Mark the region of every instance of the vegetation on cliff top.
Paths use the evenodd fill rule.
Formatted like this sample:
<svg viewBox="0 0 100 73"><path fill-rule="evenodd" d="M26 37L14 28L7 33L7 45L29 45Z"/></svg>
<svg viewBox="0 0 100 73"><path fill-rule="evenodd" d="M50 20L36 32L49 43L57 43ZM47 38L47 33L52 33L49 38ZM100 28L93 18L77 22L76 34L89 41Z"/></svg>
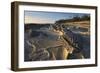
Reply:
<svg viewBox="0 0 100 73"><path fill-rule="evenodd" d="M58 24L63 23L70 22L83 21L89 21L90 20L90 16L86 15L82 15L84 16L79 17L81 16L76 16L71 19L64 19L58 20L54 23L60 23Z"/></svg>

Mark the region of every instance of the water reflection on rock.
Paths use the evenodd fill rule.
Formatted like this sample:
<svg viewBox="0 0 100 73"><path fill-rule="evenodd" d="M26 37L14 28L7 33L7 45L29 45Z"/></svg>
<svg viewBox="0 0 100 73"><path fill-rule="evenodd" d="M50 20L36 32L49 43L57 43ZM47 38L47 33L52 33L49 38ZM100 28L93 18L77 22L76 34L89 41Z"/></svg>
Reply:
<svg viewBox="0 0 100 73"><path fill-rule="evenodd" d="M90 34L88 34L86 33L90 30L86 28L77 27L67 26L63 26L63 32L59 30L59 31L53 28L50 24L42 25L35 25L29 24L31 25L25 25L25 33L24 37L25 35L24 42L25 42L24 45L25 50L24 51L24 60L27 61L34 61L51 60L62 60L73 59L90 58ZM86 34L83 34L84 33Z"/></svg>

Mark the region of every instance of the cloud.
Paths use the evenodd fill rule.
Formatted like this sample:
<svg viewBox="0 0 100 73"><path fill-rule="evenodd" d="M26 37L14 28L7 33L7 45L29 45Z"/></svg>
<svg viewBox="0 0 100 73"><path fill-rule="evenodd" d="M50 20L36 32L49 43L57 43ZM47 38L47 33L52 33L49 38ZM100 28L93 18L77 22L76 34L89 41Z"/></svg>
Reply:
<svg viewBox="0 0 100 73"><path fill-rule="evenodd" d="M47 18L34 17L30 16L25 16L25 23L53 23L53 21Z"/></svg>

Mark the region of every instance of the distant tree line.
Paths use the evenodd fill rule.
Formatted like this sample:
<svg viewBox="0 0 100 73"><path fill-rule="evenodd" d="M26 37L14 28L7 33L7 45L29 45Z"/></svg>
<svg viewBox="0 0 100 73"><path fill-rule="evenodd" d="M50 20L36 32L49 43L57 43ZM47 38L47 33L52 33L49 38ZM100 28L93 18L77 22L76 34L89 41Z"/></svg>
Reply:
<svg viewBox="0 0 100 73"><path fill-rule="evenodd" d="M71 19L62 19L55 22L56 23L63 23L70 22L81 21L85 21L90 20L90 15L82 15L84 16L79 17L81 16L75 16Z"/></svg>

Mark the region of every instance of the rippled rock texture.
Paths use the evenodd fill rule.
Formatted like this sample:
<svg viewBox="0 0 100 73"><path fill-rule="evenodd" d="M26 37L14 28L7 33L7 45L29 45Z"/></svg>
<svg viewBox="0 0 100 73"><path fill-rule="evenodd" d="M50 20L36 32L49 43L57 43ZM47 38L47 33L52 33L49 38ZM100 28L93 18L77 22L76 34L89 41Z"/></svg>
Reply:
<svg viewBox="0 0 100 73"><path fill-rule="evenodd" d="M24 43L24 61L37 61L52 60L60 60L75 59L80 59L87 58L91 57L89 55L89 50L90 52L89 47L89 40L85 37L87 36L83 36L80 34L73 33L70 29L63 28L63 33L62 31L58 30L60 31L55 30L55 28L49 24L43 25L35 25L29 24L31 25L27 24L29 25L25 25ZM62 34L60 33L62 32Z"/></svg>

